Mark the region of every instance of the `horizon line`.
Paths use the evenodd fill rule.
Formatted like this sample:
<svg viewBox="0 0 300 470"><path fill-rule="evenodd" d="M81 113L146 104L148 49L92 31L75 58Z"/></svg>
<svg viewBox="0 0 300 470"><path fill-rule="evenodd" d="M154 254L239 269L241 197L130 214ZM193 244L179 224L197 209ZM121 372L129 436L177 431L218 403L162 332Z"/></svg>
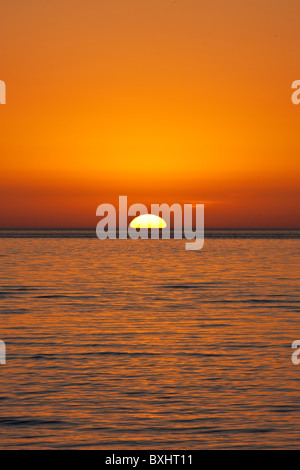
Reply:
<svg viewBox="0 0 300 470"><path fill-rule="evenodd" d="M247 230L251 231L263 230L267 231L268 230L282 230L280 231L296 230L300 231L300 227L242 227L204 227L204 230ZM96 230L96 227L10 227L2 228L0 226L0 231L26 230L30 231L31 230L57 230L55 231L64 230L88 230L86 231ZM181 229L172 227L170 230L179 230ZM197 227L192 227L194 231ZM117 226L116 231L120 230ZM120 229L122 230L126 230L127 228ZM184 231L184 227L180 228ZM162 228L158 230L163 230Z"/></svg>

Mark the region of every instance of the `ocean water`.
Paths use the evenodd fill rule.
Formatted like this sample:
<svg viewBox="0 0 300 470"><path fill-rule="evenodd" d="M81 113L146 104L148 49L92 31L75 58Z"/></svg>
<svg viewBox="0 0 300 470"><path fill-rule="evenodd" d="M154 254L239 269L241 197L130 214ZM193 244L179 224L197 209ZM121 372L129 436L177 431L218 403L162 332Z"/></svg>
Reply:
<svg viewBox="0 0 300 470"><path fill-rule="evenodd" d="M300 236L274 235L227 236L206 239L202 251L185 251L183 240L101 240L86 237L76 238L43 237L19 238L15 236L0 239L0 339L6 342L8 363L0 366L0 448L5 449L72 449L222 449L299 448L300 392L300 365L293 365L291 343L300 337L300 305L299 284Z"/></svg>

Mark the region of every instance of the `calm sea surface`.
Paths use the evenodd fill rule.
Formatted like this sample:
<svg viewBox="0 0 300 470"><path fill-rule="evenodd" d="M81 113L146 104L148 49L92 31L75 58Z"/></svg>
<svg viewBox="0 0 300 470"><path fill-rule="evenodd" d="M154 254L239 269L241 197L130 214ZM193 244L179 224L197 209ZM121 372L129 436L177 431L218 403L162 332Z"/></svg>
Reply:
<svg viewBox="0 0 300 470"><path fill-rule="evenodd" d="M7 365L0 365L0 448L186 449L275 448L300 448L300 366L293 365L291 343L300 337L300 304L299 283L300 239L285 236L254 238L207 238L201 252L185 251L183 240L100 240L93 238L1 238L0 243L0 339L5 341L7 349Z"/></svg>

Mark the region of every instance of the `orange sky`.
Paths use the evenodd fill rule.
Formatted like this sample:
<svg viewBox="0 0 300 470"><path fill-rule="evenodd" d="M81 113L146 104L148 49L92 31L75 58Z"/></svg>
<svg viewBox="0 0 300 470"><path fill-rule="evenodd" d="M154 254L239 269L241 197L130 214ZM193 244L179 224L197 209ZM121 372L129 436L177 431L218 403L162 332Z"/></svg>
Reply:
<svg viewBox="0 0 300 470"><path fill-rule="evenodd" d="M128 195L129 203L192 202L205 203L205 227L246 227L279 228L300 227L299 152L300 107L291 103L291 83L300 77L299 49L300 39L299 17L300 5L299 0L209 0L46 0L1 0L0 59L0 79L6 82L8 104L0 106L0 128L1 182L0 227L96 227L96 206L105 202L116 203L119 195Z"/></svg>

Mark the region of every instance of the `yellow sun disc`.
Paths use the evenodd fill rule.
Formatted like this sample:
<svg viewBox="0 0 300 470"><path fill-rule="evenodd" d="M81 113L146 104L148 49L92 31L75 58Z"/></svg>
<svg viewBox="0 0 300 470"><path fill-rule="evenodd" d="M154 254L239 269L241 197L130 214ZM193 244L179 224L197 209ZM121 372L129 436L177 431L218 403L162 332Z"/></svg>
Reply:
<svg viewBox="0 0 300 470"><path fill-rule="evenodd" d="M167 225L165 221L160 217L152 214L145 214L137 217L132 220L130 224L130 227L135 228L165 228Z"/></svg>

